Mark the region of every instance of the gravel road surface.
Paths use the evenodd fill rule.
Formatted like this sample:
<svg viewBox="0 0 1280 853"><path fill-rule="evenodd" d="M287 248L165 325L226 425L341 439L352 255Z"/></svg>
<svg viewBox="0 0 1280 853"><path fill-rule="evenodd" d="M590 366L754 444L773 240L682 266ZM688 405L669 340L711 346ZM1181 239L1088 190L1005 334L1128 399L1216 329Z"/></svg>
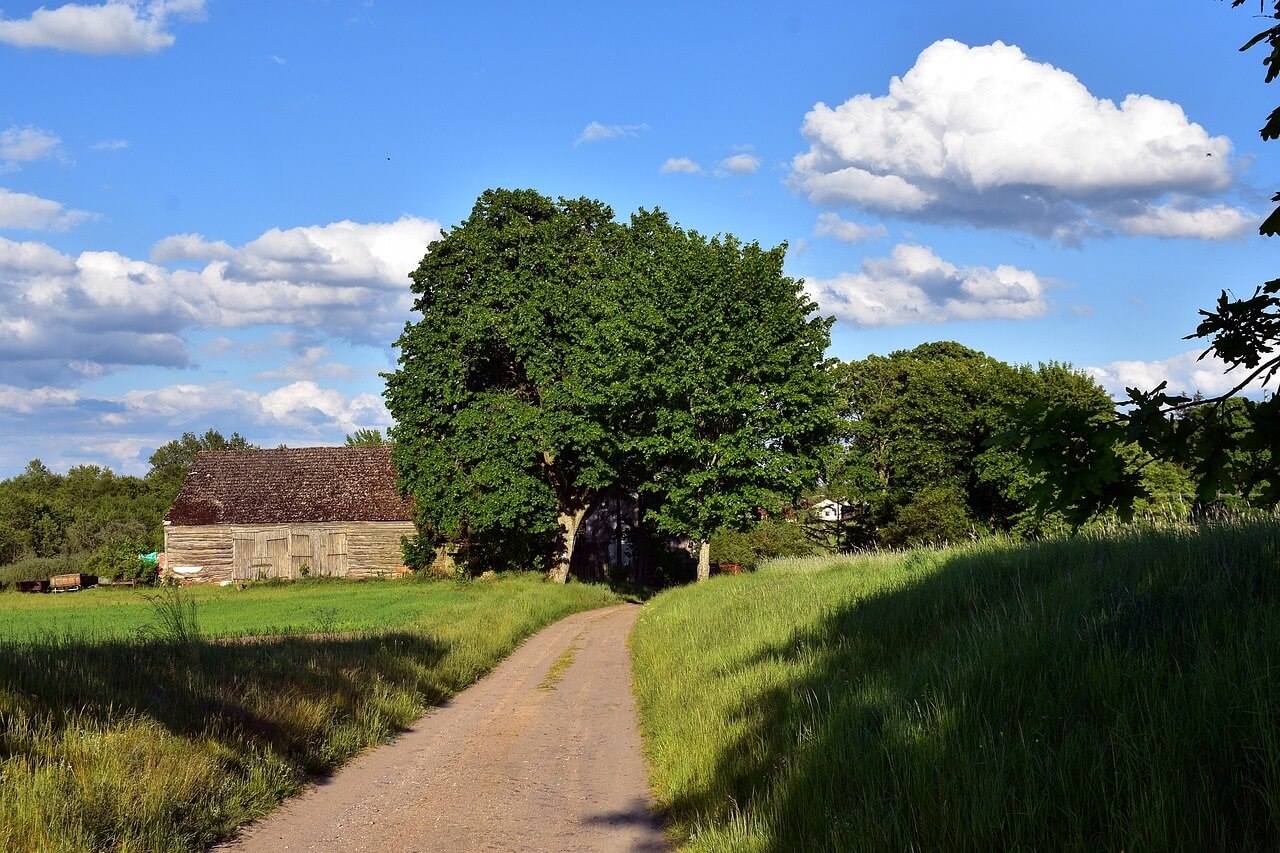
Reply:
<svg viewBox="0 0 1280 853"><path fill-rule="evenodd" d="M422 718L394 742L363 755L215 851L375 851L393 853L416 851L667 851L660 821L653 815L631 687L630 661L626 640L641 608L634 605L621 605L569 616L531 637L487 677Z"/></svg>

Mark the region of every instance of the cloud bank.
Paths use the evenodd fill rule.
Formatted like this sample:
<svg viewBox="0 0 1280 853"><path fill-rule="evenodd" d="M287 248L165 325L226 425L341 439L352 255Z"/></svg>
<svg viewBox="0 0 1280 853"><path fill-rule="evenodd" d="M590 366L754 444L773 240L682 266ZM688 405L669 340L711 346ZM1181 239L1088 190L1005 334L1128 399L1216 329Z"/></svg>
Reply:
<svg viewBox="0 0 1280 853"><path fill-rule="evenodd" d="M1069 72L1029 59L1018 47L998 43L975 47L944 39L925 49L905 76L892 78L887 95L858 94L834 108L819 102L805 117L802 131L811 148L793 159L790 183L815 203L830 207L851 206L871 212L917 220L1020 230L1069 242L1106 232L1222 240L1246 232L1250 214L1224 205L1205 207L1204 200L1231 187L1230 141L1190 121L1177 103L1132 93L1119 104L1096 97Z"/></svg>
<svg viewBox="0 0 1280 853"><path fill-rule="evenodd" d="M940 258L927 247L900 243L888 257L863 260L860 273L843 273L831 279L806 279L806 287L823 312L834 314L838 319L859 326L870 327L985 319L1025 319L1043 315L1047 310L1044 285L1034 273L1006 265L995 267L959 267Z"/></svg>
<svg viewBox="0 0 1280 853"><path fill-rule="evenodd" d="M1200 360L1202 350L1198 348L1164 359L1146 361L1140 360L1118 360L1101 367L1093 366L1084 368L1084 372L1091 376L1114 397L1124 397L1126 388L1135 387L1141 390L1152 390L1162 382L1168 382L1168 393L1191 395L1198 391L1207 396L1216 396L1231 390L1248 375L1241 368L1227 374L1227 364L1211 354ZM1260 393L1264 388L1261 382L1255 382L1244 393Z"/></svg>
<svg viewBox="0 0 1280 853"><path fill-rule="evenodd" d="M50 48L89 54L133 54L157 52L173 45L177 39L169 29L174 20L203 20L205 13L203 0L152 0L144 3L133 0L111 0L105 4L89 5L70 3L51 10L41 6L27 18L17 19L0 18L0 42L23 48Z"/></svg>
<svg viewBox="0 0 1280 853"><path fill-rule="evenodd" d="M342 222L283 230L274 228L241 247L206 240L199 235L180 235L158 242L150 262L107 251L86 251L72 257L38 241L19 242L0 237L0 359L12 384L33 386L99 375L130 365L188 366L194 362L181 333L194 328L225 328L272 324L319 330L337 339L386 345L409 316L412 301L407 276L440 233L440 224L412 216L389 223ZM199 270L165 265L178 261L204 263Z"/></svg>

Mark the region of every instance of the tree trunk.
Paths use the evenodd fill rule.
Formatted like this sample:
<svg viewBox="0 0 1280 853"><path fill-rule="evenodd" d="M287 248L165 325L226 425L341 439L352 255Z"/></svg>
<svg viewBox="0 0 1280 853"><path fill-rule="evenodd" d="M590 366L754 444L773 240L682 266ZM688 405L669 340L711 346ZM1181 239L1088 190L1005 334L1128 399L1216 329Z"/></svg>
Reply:
<svg viewBox="0 0 1280 853"><path fill-rule="evenodd" d="M562 530L562 546L560 556L551 569L550 576L553 581L561 584L566 583L569 575L575 542L580 525L592 507L586 506L571 512L561 512L557 517Z"/></svg>
<svg viewBox="0 0 1280 853"><path fill-rule="evenodd" d="M697 579L699 583L708 580L710 575L710 540L705 538L700 541L697 571Z"/></svg>

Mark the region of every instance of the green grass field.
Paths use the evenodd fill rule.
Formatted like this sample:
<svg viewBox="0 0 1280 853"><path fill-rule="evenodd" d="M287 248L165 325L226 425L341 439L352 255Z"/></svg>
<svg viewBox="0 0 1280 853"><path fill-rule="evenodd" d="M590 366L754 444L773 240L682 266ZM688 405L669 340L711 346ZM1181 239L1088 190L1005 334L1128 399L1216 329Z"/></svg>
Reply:
<svg viewBox="0 0 1280 853"><path fill-rule="evenodd" d="M1195 531L1141 531L1024 545L984 544L952 551L773 563L759 573L666 592L647 604L632 639L639 704L656 793L686 851L894 850L1143 850L1274 849L1280 845L1280 523L1271 521Z"/></svg>
<svg viewBox="0 0 1280 853"><path fill-rule="evenodd" d="M383 630L407 626L427 618L440 608L466 600L467 590L449 584L375 580L357 584L326 580L281 584L252 585L246 589L211 586L187 587L182 592L196 602L201 631L208 637L234 637L273 634L299 634ZM154 601L164 598L162 590L147 587L114 589L104 586L71 593L26 594L13 592L0 593L0 639L36 640L72 636L84 639L129 638L156 620Z"/></svg>
<svg viewBox="0 0 1280 853"><path fill-rule="evenodd" d="M285 587L199 590L159 608L134 591L87 591L56 596L0 595L0 762L0 851L197 851L272 808L312 778L396 733L427 709L478 678L535 630L569 613L615 602L608 589L578 584L560 586L526 575L460 585L447 582L320 583ZM227 636L283 632L268 643L213 641L186 633L192 604L202 631Z"/></svg>

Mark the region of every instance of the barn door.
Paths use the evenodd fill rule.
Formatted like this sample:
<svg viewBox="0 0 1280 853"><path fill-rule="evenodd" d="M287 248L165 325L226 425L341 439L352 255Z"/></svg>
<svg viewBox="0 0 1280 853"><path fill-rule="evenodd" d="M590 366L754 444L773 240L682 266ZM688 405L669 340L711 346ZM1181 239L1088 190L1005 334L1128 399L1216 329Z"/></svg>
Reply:
<svg viewBox="0 0 1280 853"><path fill-rule="evenodd" d="M252 580L256 578L252 566L253 562L255 539L253 532L249 531L235 531L233 535L233 556L231 580Z"/></svg>
<svg viewBox="0 0 1280 853"><path fill-rule="evenodd" d="M291 572L290 577L296 579L304 576L304 568L307 575L316 575L318 563L313 552L312 536L308 533L295 533L291 534L290 546L291 566Z"/></svg>
<svg viewBox="0 0 1280 853"><path fill-rule="evenodd" d="M260 577L269 578L288 577L290 572L289 542L289 534L287 529L275 529L259 533L262 558L260 562L255 559L260 568ZM257 544L255 542L255 558L258 557Z"/></svg>
<svg viewBox="0 0 1280 853"><path fill-rule="evenodd" d="M233 533L233 554L232 579L245 581L289 576L290 565L289 556L289 534L286 528L238 531Z"/></svg>
<svg viewBox="0 0 1280 853"><path fill-rule="evenodd" d="M346 544L346 533L341 531L325 531L324 536L324 551L322 559L324 574L337 577L343 577L347 575L348 569L348 562Z"/></svg>

